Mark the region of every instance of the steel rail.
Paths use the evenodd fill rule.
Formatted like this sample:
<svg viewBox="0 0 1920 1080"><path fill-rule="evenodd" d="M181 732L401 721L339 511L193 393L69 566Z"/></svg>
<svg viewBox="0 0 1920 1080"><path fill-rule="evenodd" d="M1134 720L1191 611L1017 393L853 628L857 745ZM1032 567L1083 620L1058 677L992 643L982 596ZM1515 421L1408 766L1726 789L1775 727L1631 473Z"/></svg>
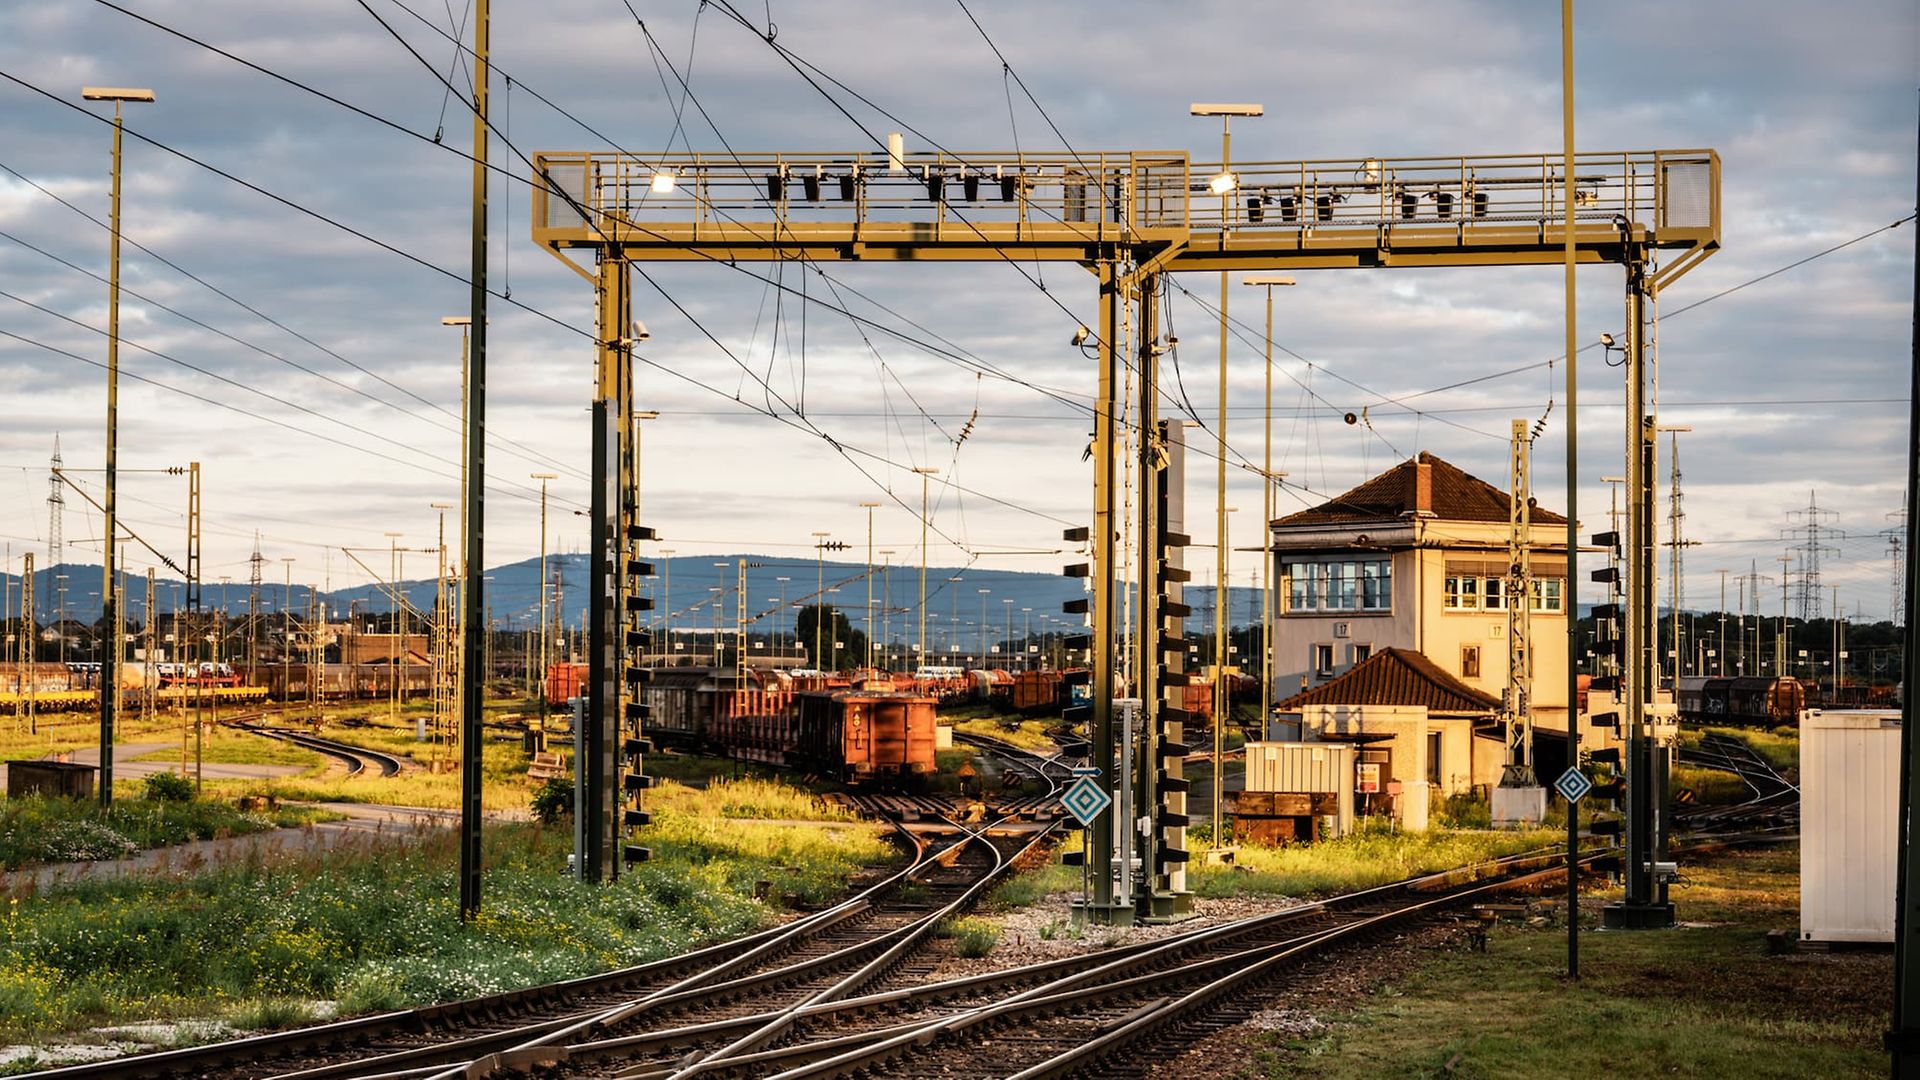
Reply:
<svg viewBox="0 0 1920 1080"><path fill-rule="evenodd" d="M401 1034L421 1034L447 1024L471 1024L556 1001L612 991L660 977L692 973L672 984L678 986L724 967L735 967L747 953L764 958L871 908L877 897L932 861L923 839L896 825L899 836L912 846L909 864L837 904L790 922L675 956L556 983L209 1044L134 1055L27 1074L49 1080L97 1080L190 1074L224 1066L249 1064ZM287 1074L313 1080L357 1074L374 1063L399 1066L432 1052L442 1057L451 1050L497 1046L503 1036L523 1039L531 1027L566 1025L583 1017L606 1012L603 1007L542 1022L355 1061L321 1066Z"/></svg>

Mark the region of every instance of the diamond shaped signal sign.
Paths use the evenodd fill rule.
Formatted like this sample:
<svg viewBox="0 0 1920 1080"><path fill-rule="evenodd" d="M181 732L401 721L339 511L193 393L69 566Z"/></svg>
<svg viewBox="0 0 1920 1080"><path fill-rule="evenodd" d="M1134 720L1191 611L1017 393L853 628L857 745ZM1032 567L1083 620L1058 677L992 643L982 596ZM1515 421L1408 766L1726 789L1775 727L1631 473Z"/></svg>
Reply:
<svg viewBox="0 0 1920 1080"><path fill-rule="evenodd" d="M1555 781L1554 787L1571 803L1576 803L1595 786L1593 781L1577 768L1570 768Z"/></svg>
<svg viewBox="0 0 1920 1080"><path fill-rule="evenodd" d="M1082 776L1071 785L1062 797L1062 803L1068 811L1083 827L1089 825L1111 806L1113 799L1092 777Z"/></svg>

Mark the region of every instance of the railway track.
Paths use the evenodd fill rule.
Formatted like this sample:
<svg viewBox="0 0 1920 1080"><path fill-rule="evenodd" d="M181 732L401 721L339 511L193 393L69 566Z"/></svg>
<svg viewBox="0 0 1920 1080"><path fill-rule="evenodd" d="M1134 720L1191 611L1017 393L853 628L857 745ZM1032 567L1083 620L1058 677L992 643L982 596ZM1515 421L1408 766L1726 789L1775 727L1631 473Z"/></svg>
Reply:
<svg viewBox="0 0 1920 1080"><path fill-rule="evenodd" d="M563 1056L572 1041L626 1039L637 1054L651 1049L726 1054L732 1041L763 1042L779 1036L798 1009L855 993L884 979L924 979L934 966L917 955L940 921L971 904L1044 837L1000 838L955 827L959 840L937 842L900 831L912 854L909 865L837 905L779 927L668 959L557 984L197 1047L135 1056L44 1072L35 1076L98 1080L138 1077L189 1077L201 1080L278 1077L304 1080L486 1075L510 1062L532 1063ZM678 1034L668 1043L648 1040L647 1031L662 1024L706 1030L705 1037Z"/></svg>
<svg viewBox="0 0 1920 1080"><path fill-rule="evenodd" d="M1546 880L1565 871L1548 865L1560 856L1538 853L1481 867L1501 880L1462 885L1455 875L1437 875L1159 940L929 984L901 976L862 996L813 1000L798 1007L566 1045L542 1063L541 1076L620 1077L630 1080L685 1080L709 1076L802 1077L856 1075L965 1077L1017 1075L1102 1039L1102 1053L1066 1062L1064 1076L1077 1070L1110 1076L1115 1066L1100 1059L1149 1032L1140 1022L1153 1011L1161 1024L1183 1023L1200 1016L1219 1018L1211 1002L1248 980L1275 976L1288 964L1357 937L1374 935L1497 891ZM674 1056L681 1041L730 1036L729 1053ZM1213 998L1202 992L1220 983Z"/></svg>
<svg viewBox="0 0 1920 1080"><path fill-rule="evenodd" d="M1687 764L1733 773L1749 787L1752 796L1739 804L1685 808L1674 813L1674 820L1685 828L1696 831L1748 828L1797 828L1799 816L1800 788L1779 774L1765 758L1737 739L1707 733L1698 748L1682 748L1680 758Z"/></svg>
<svg viewBox="0 0 1920 1080"><path fill-rule="evenodd" d="M272 728L250 723L238 723L238 727L262 736L292 743L317 752L344 763L349 776L358 776L371 767L382 777L395 777L402 769L402 760L395 755L288 730Z"/></svg>

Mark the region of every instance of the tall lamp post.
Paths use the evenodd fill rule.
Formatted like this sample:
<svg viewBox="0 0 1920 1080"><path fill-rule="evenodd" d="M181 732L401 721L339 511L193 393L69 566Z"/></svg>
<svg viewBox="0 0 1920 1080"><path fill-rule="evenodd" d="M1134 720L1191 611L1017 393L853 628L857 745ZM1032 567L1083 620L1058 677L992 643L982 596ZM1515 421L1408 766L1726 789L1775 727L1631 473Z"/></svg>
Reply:
<svg viewBox="0 0 1920 1080"><path fill-rule="evenodd" d="M115 548L117 528L117 417L121 220L122 109L125 102L153 102L156 96L150 88L82 87L83 100L114 102L110 198L110 253L105 468L103 511L104 578L102 622L113 639L102 659L100 689L99 800L102 806L111 805L113 790L113 740L118 692L119 614Z"/></svg>
<svg viewBox="0 0 1920 1080"><path fill-rule="evenodd" d="M918 638L919 664L926 664L926 615L929 527L928 498L928 482L931 476L939 474L938 468L916 467L913 471L922 477L921 540L921 562L919 584L918 619Z"/></svg>
<svg viewBox="0 0 1920 1080"><path fill-rule="evenodd" d="M822 610L824 603L824 554L827 538L832 534L827 531L812 531L815 543L817 566L817 588L815 597L816 613L816 648L814 656L815 669L822 672L827 670L824 664L824 630Z"/></svg>
<svg viewBox="0 0 1920 1080"><path fill-rule="evenodd" d="M290 665L293 643L291 591L291 569L296 557L287 556L280 559L285 567L285 590L283 594L282 627L282 685L283 701L291 701Z"/></svg>
<svg viewBox="0 0 1920 1080"><path fill-rule="evenodd" d="M389 723L397 723L398 685L397 671L400 665L400 649L405 646L403 641L396 647L397 631L400 624L399 559L397 540L404 533L388 530L384 535L390 540L390 561L389 594L392 605L392 614L388 628L389 650L388 682L389 686Z"/></svg>
<svg viewBox="0 0 1920 1080"><path fill-rule="evenodd" d="M1225 590L1228 577L1229 525L1227 502L1228 317L1229 295L1229 273L1220 272L1218 402L1217 434L1218 450L1216 466L1217 495L1216 588ZM1190 106L1190 116L1219 116L1222 121L1221 171L1209 183L1210 189L1221 197L1221 228L1224 234L1231 227L1234 196L1239 180L1231 170L1231 119L1236 116L1253 118L1264 115L1264 107L1256 103L1196 103ZM1214 847L1220 847L1220 773L1229 689L1224 661L1229 614L1225 603L1215 600L1216 665L1214 687Z"/></svg>
<svg viewBox="0 0 1920 1080"><path fill-rule="evenodd" d="M874 545L873 536L874 510L882 504L877 501L863 501L859 505L867 510L867 557L866 561L867 595L865 618L867 639L866 666L870 669L874 667L874 645L876 636L874 630Z"/></svg>
<svg viewBox="0 0 1920 1080"><path fill-rule="evenodd" d="M1269 531L1276 512L1274 484L1277 476L1273 469L1273 288L1294 286L1296 280L1286 275L1257 273L1244 276L1242 284L1265 288L1264 388L1263 497L1261 527L1260 579L1262 596L1261 725L1263 734L1270 720L1272 700L1272 644L1274 625L1273 616L1275 579L1272 573L1272 557Z"/></svg>
<svg viewBox="0 0 1920 1080"><path fill-rule="evenodd" d="M990 668L987 649L987 639L988 635L986 615L987 607L987 598L992 590L980 587L977 591L981 598L981 612L979 626L980 663L983 668Z"/></svg>
<svg viewBox="0 0 1920 1080"><path fill-rule="evenodd" d="M784 628L783 624L788 617L787 604L787 586L791 580L791 576L777 576L776 581L780 587L779 610L781 614L775 623L775 641L779 643ZM784 643L781 647L784 656ZM793 644L798 644L796 640Z"/></svg>
<svg viewBox="0 0 1920 1080"><path fill-rule="evenodd" d="M548 494L548 482L558 478L556 473L540 472L530 474L531 478L540 480L541 496L540 557L538 659L538 701L535 708L537 722L535 738L537 750L545 750L544 724L547 708L547 667L550 655L548 608L549 581L547 556Z"/></svg>

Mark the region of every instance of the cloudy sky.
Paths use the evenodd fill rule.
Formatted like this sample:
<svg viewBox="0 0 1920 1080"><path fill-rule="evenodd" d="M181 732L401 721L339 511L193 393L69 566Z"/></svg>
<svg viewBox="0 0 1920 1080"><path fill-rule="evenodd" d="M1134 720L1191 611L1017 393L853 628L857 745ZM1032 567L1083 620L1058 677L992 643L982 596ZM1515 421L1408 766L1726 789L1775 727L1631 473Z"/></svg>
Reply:
<svg viewBox="0 0 1920 1080"><path fill-rule="evenodd" d="M127 471L204 464L207 577L244 579L255 532L268 559L292 556L294 579L342 588L368 577L342 550L434 543L436 502L457 498L459 336L438 320L467 309L468 116L426 64L461 84L459 3L13 0L0 11L0 545L45 554L47 459L57 432L70 468L99 468L103 453L107 230L108 109L76 107L83 84L153 87L158 102L130 108L126 186L120 464ZM1552 152L1560 148L1558 5L1487 0L1309 5L970 2L928 3L494 2L494 109L505 139L521 150L872 151L865 132L910 128L942 146L987 151L1177 149L1217 156L1218 122L1187 117L1190 101L1262 101L1268 114L1235 127L1236 160ZM1847 610L1885 618L1891 578L1886 531L1902 497L1914 240L1910 222L1723 296L1731 288L1904 219L1913 211L1920 17L1911 1L1824 3L1584 3L1576 15L1578 142L1583 151L1713 147L1724 159L1724 248L1662 297L1660 419L1682 425L1689 605L1716 603L1722 570L1778 575L1789 514L1816 499L1837 530L1821 569ZM1092 277L1075 266L986 264L755 268L880 325L869 329L727 266L653 266L634 303L651 331L637 396L662 414L645 431L644 515L683 553L808 554L816 529L865 546L866 501L877 501L876 544L918 561L918 466L936 467L933 562L1052 571L1061 525L1085 522L1091 502L1084 413L1096 372L1067 339L1095 316ZM1560 269L1309 271L1277 300L1276 466L1292 474L1282 512L1338 492L1421 449L1503 484L1508 418L1548 416L1535 467L1543 505L1564 505L1564 406ZM492 281L522 306L494 302L490 363L489 563L538 550L537 472L554 471L554 545L584 542L592 293L529 239L526 169L498 138L492 155L518 179L494 181ZM1582 355L1580 501L1589 532L1601 525L1622 439L1621 383L1595 349ZM1211 416L1216 345L1212 275L1186 275L1171 304L1186 395ZM128 472L122 487L126 519L161 546L182 545L185 482L161 472ZM1254 334L1231 340L1234 449L1258 458L1262 371ZM1622 272L1603 266L1581 272L1580 340L1621 329ZM99 517L69 496L68 560L98 560ZM1257 543L1259 491L1250 477L1231 484L1235 545ZM365 111L373 120L168 31L173 30ZM1235 286L1233 314L1258 326L1260 294ZM777 45L818 71L816 90L762 36L771 18ZM1190 480L1191 499L1212 505L1211 467ZM1215 539L1208 514L1189 528L1201 544Z"/></svg>

